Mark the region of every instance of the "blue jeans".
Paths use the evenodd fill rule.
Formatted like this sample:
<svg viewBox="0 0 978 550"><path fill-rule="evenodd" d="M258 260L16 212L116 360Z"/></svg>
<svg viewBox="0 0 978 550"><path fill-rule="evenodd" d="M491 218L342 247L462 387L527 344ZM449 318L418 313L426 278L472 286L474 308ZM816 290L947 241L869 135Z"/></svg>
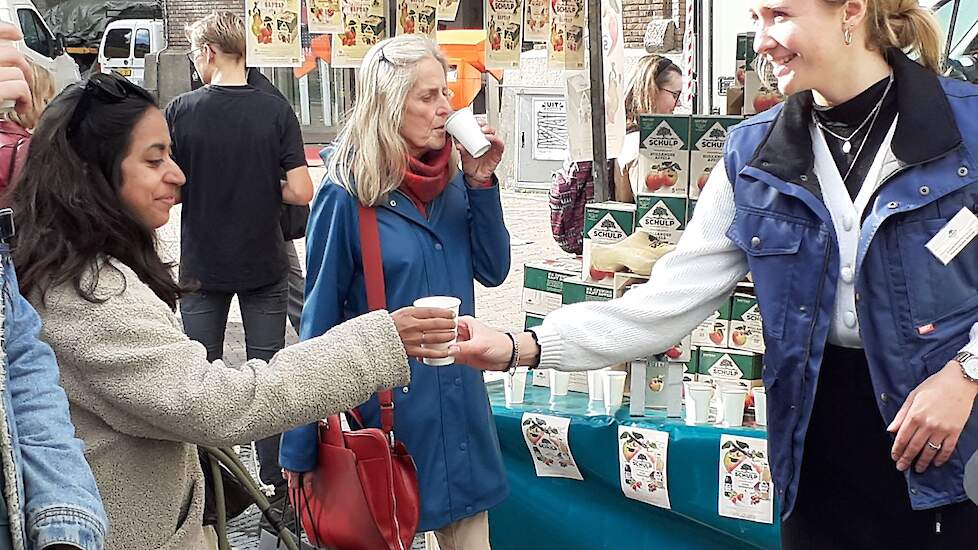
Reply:
<svg viewBox="0 0 978 550"><path fill-rule="evenodd" d="M228 313L233 295L237 295L241 311L245 334L247 358L267 361L285 346L285 327L288 302L288 278L286 277L275 283L256 289L234 292L200 290L183 296L180 306L185 332L190 338L203 344L207 351L208 360L212 362L223 358L224 343ZM279 443L280 436L276 435L256 442L261 469L259 474L262 482L285 487L278 463Z"/></svg>

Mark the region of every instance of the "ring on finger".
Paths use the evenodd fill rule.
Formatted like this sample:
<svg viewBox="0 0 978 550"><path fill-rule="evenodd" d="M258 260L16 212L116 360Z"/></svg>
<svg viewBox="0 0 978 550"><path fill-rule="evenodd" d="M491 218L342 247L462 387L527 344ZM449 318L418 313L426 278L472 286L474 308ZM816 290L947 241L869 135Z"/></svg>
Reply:
<svg viewBox="0 0 978 550"><path fill-rule="evenodd" d="M942 443L940 444L935 444L931 441L927 441L927 446L935 451L940 451L943 445Z"/></svg>
<svg viewBox="0 0 978 550"><path fill-rule="evenodd" d="M422 332L421 340L421 344L424 345L425 343L425 339L426 333Z"/></svg>

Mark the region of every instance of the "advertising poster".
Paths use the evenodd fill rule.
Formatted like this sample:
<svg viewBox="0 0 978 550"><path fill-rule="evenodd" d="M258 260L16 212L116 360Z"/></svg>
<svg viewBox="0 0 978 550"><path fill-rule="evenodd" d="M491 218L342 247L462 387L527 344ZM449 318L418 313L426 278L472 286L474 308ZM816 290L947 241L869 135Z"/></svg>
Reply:
<svg viewBox="0 0 978 550"><path fill-rule="evenodd" d="M547 41L548 47L548 66L552 69L581 70L585 68L585 57L584 34L586 25L585 0L550 0L550 33Z"/></svg>
<svg viewBox="0 0 978 550"><path fill-rule="evenodd" d="M522 430L526 444L534 463L537 477L560 477L579 480L584 480L571 453L568 437L570 419L532 413L524 413L521 423Z"/></svg>
<svg viewBox="0 0 978 550"><path fill-rule="evenodd" d="M341 17L344 31L333 35L332 54L333 68L358 68L370 47L386 38L386 0L340 0Z"/></svg>
<svg viewBox="0 0 978 550"><path fill-rule="evenodd" d="M245 0L246 52L247 67L297 67L301 65L302 57L300 35L300 0Z"/></svg>
<svg viewBox="0 0 978 550"><path fill-rule="evenodd" d="M530 42L546 43L548 39L550 30L550 12L551 14L550 0L524 0L525 4L524 28L524 40Z"/></svg>
<svg viewBox="0 0 978 550"><path fill-rule="evenodd" d="M437 16L439 21L454 21L456 18L460 0L438 0L438 9Z"/></svg>
<svg viewBox="0 0 978 550"><path fill-rule="evenodd" d="M593 160L591 120L590 91L590 80L586 71L566 71L565 75L566 81L566 110L568 133L568 141L569 157L571 162L588 161Z"/></svg>
<svg viewBox="0 0 978 550"><path fill-rule="evenodd" d="M607 158L617 158L623 145L626 127L625 104L625 63L622 4L616 1L602 2L602 44L605 99L606 147Z"/></svg>
<svg viewBox="0 0 978 550"><path fill-rule="evenodd" d="M626 497L641 501L662 508L670 509L667 479L667 455L669 436L667 432L628 426L619 426L618 453L619 457L621 489Z"/></svg>
<svg viewBox="0 0 978 550"><path fill-rule="evenodd" d="M487 35L485 65L487 69L511 69L519 67L520 56L523 38L523 0L485 0L485 27Z"/></svg>
<svg viewBox="0 0 978 550"><path fill-rule="evenodd" d="M722 516L769 524L773 524L773 504L774 486L771 475L766 440L757 438L722 435L720 441L718 514Z"/></svg>
<svg viewBox="0 0 978 550"><path fill-rule="evenodd" d="M308 26L310 34L329 34L342 32L343 28L340 10L339 0L306 0Z"/></svg>
<svg viewBox="0 0 978 550"><path fill-rule="evenodd" d="M566 103L563 99L533 99L533 158L537 160L551 160L562 161L566 155L567 149L567 126Z"/></svg>
<svg viewBox="0 0 978 550"><path fill-rule="evenodd" d="M434 40L436 35L437 27L437 13L439 0L397 0L396 34L419 34L424 35Z"/></svg>

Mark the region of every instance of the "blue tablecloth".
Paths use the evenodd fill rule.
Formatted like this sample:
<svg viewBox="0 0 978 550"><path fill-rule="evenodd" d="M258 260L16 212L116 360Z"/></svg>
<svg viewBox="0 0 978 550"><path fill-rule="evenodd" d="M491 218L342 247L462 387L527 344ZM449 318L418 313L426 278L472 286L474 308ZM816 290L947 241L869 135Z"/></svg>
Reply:
<svg viewBox="0 0 978 550"><path fill-rule="evenodd" d="M510 498L490 512L491 537L494 550L555 549L659 550L666 549L779 549L779 525L770 525L718 516L718 478L719 440L722 433L766 439L766 431L754 428L717 428L710 426L687 426L679 419L667 419L664 412L648 412L653 416L629 418L627 404L610 417L603 408L590 408L586 394L572 393L551 404L548 388L527 387L524 405L506 406L501 382L493 382L488 389L511 488ZM668 465L668 487L672 510L666 510L624 497L620 487L617 447L618 425L631 425L669 432ZM585 481L537 477L523 437L520 422L524 411L571 418L569 438L571 450ZM779 518L779 505L775 502L774 518Z"/></svg>

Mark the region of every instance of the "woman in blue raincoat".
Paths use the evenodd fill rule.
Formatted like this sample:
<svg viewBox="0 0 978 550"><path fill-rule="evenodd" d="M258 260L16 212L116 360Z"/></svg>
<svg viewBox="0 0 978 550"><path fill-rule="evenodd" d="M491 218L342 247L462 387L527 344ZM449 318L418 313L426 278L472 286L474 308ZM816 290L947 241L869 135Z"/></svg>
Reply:
<svg viewBox="0 0 978 550"><path fill-rule="evenodd" d="M307 278L306 301L301 324L303 339L314 337L337 324L367 311L358 222L360 204L376 208L388 309L395 309L426 296L454 296L461 300L460 314L474 313L474 279L489 287L501 285L510 269L509 235L503 220L498 184L493 174L505 147L492 129L482 127L492 149L477 159L455 145L444 129L451 110L446 77L447 63L436 44L425 38L405 34L379 43L368 53L361 66L356 105L334 148L324 153L329 170L312 208L307 234ZM421 499L420 531L435 531L442 550L489 548L488 510L506 498L509 489L482 374L465 366L433 367L411 360L411 385L395 389L395 435L406 445L417 464ZM283 434L280 463L289 472L310 472L316 464L316 429L310 424ZM379 409L376 397L359 408L369 426L379 427Z"/></svg>

